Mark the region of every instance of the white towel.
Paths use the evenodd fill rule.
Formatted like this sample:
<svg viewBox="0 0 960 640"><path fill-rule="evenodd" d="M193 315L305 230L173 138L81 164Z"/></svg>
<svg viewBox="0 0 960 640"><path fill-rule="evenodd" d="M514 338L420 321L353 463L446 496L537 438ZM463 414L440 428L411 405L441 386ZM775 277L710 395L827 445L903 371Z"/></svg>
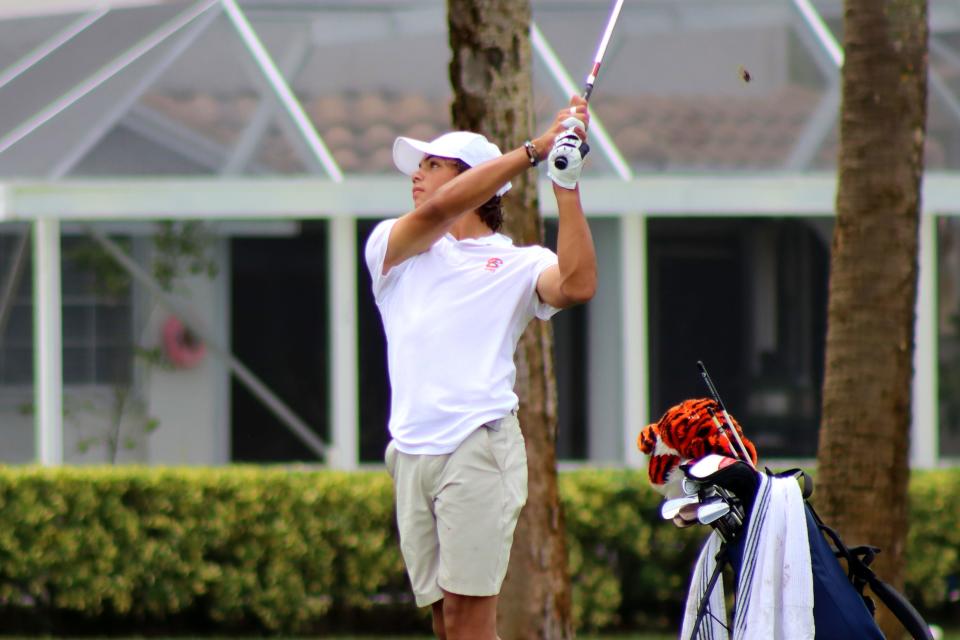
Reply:
<svg viewBox="0 0 960 640"><path fill-rule="evenodd" d="M700 603L716 566L716 556L722 541L718 533L714 530L704 544L697 559L686 602L680 638L684 640L690 640L696 620ZM729 637L725 626L726 616L723 581L721 576L716 582L708 600L708 612L703 616L697 639L706 640L724 640Z"/></svg>
<svg viewBox="0 0 960 640"><path fill-rule="evenodd" d="M734 640L812 640L815 634L811 564L803 498L795 478L774 478L760 473L760 484L745 536L743 557L737 587L737 601L732 633ZM706 542L697 562L687 599L681 639L690 640L700 600L714 565L720 537L714 532ZM712 616L724 620L726 615L722 594L721 580L710 598L710 615L705 616L696 640L723 640L729 637L726 630Z"/></svg>

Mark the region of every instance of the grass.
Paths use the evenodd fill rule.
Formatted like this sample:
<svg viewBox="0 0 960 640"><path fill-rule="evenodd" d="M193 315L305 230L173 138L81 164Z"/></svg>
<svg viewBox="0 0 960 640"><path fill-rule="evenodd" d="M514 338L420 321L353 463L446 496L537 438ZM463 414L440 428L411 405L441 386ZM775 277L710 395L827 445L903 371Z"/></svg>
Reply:
<svg viewBox="0 0 960 640"><path fill-rule="evenodd" d="M577 640L675 640L679 632L674 634L621 634L599 635L577 635ZM413 636L409 635L395 636L380 635L378 636L337 636L329 638L329 640L435 640L434 636ZM960 635L956 638L951 640L960 640Z"/></svg>
<svg viewBox="0 0 960 640"><path fill-rule="evenodd" d="M648 634L644 633L630 634L592 635L577 635L577 640L676 640L679 632L671 634ZM330 638L330 640L434 640L433 636L343 636L339 637ZM943 640L960 640L960 630L952 630L944 633Z"/></svg>

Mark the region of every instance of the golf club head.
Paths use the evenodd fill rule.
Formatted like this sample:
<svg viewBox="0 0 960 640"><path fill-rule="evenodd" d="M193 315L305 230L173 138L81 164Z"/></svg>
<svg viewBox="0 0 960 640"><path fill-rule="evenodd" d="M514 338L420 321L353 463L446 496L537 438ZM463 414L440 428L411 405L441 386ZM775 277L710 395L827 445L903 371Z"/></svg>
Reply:
<svg viewBox="0 0 960 640"><path fill-rule="evenodd" d="M689 477L691 482L699 485L701 498L707 495L705 489L710 486L722 491L725 498L736 498L747 512L751 511L759 481L759 474L751 467L742 461L734 458L714 454L705 457L690 465L681 467L684 473L684 477Z"/></svg>
<svg viewBox="0 0 960 640"><path fill-rule="evenodd" d="M722 501L718 501L702 505L697 511L697 518L700 523L705 524L711 524L729 513L731 508L730 505Z"/></svg>
<svg viewBox="0 0 960 640"><path fill-rule="evenodd" d="M729 543L734 541L739 537L743 530L743 521L736 509L732 509L727 515L721 517L710 524L718 533L724 541Z"/></svg>
<svg viewBox="0 0 960 640"><path fill-rule="evenodd" d="M699 498L695 495L691 496L686 496L664 501L661 507L661 517L666 520L671 520L677 515L684 506L699 503Z"/></svg>
<svg viewBox="0 0 960 640"><path fill-rule="evenodd" d="M707 478L730 465L735 464L738 460L734 458L717 454L710 454L702 458L686 469L686 475L694 480L694 481Z"/></svg>
<svg viewBox="0 0 960 640"><path fill-rule="evenodd" d="M700 487L699 483L685 476L681 480L681 488L685 496L694 496L698 494Z"/></svg>

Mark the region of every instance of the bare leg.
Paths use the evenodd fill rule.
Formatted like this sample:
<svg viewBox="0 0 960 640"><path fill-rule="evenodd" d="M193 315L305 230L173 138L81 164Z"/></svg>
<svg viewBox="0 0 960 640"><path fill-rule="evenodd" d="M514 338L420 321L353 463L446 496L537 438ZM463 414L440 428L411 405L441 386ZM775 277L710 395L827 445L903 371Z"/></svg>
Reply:
<svg viewBox="0 0 960 640"><path fill-rule="evenodd" d="M432 606L432 624L433 632L439 640L447 640L443 610L443 606L444 600L442 599L430 605Z"/></svg>
<svg viewBox="0 0 960 640"><path fill-rule="evenodd" d="M465 596L444 591L444 597L442 601L442 616L446 633L445 640L498 640L496 629L497 596ZM434 622L438 618L434 614Z"/></svg>

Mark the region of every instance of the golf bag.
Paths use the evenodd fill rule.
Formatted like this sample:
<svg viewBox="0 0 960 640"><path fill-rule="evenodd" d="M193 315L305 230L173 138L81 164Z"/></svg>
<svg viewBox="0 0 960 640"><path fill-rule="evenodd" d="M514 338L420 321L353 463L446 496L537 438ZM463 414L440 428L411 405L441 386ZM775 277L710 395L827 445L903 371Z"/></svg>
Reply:
<svg viewBox="0 0 960 640"><path fill-rule="evenodd" d="M686 508L703 509L702 505L723 502L731 509L709 524L715 530L707 544L713 543L717 553L711 560L713 572L691 602L699 600L691 631L681 640L704 640L725 633L727 625L710 608L723 607L713 593L725 565L731 565L739 589L734 602L734 626L748 618L750 603L742 600L753 591L744 587L746 574L755 570L752 555L757 549L757 532L751 529L751 518L767 514L766 506L761 500L769 501L769 486L777 480L797 481L800 491L795 501L802 501L802 518L805 522L813 597L812 625L816 640L877 640L885 638L874 620L874 602L865 592L866 585L887 606L915 640L933 640L928 626L907 599L880 578L868 567L880 549L868 546L848 547L836 532L823 522L808 501L813 489L811 478L799 469L777 474L757 471L745 462L718 455L709 455L694 464L681 465L689 491L696 490L698 501ZM733 637L739 637L735 628L729 633Z"/></svg>

